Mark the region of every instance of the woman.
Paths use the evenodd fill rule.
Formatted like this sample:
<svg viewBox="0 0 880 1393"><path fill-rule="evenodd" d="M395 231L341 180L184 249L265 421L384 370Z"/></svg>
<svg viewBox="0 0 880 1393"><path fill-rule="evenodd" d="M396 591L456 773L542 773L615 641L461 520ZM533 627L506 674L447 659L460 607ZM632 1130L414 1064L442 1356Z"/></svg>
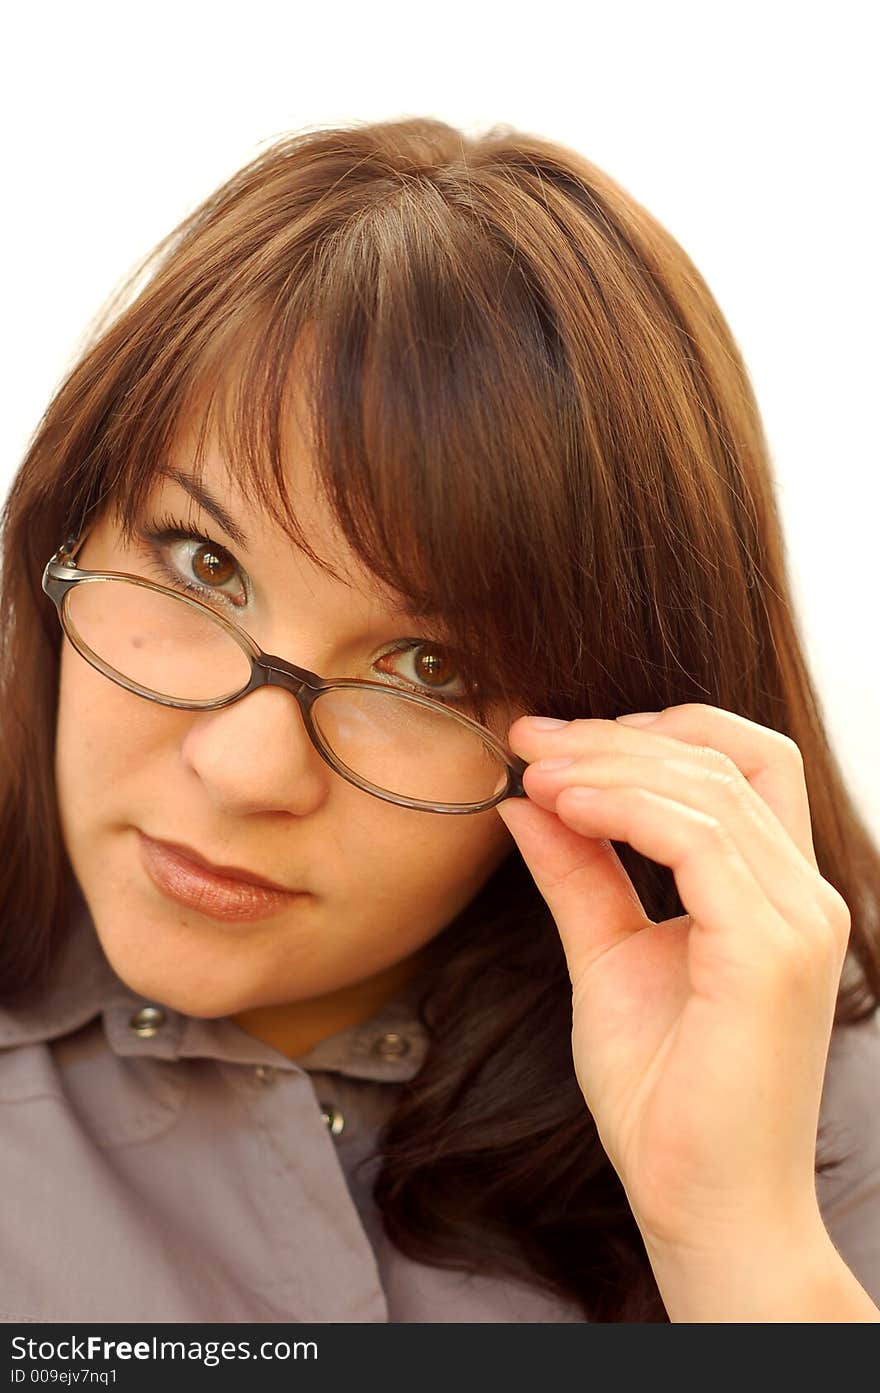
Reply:
<svg viewBox="0 0 880 1393"><path fill-rule="evenodd" d="M744 363L709 289L676 241L620 187L578 153L505 127L473 140L437 120L407 120L298 134L269 148L201 205L140 268L51 402L10 490L3 515L3 885L4 1313L7 1320L638 1321L880 1320L880 1145L872 1107L880 1053L880 858L830 748L794 619L765 439Z"/></svg>

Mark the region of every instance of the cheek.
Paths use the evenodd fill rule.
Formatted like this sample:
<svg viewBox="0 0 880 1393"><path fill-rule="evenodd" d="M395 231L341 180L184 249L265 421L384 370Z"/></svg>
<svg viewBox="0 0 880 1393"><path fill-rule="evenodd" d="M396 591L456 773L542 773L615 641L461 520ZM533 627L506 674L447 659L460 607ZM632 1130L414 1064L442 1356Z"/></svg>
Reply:
<svg viewBox="0 0 880 1393"><path fill-rule="evenodd" d="M86 797L97 798L122 786L122 780L129 780L139 763L139 753L149 750L162 723L163 708L135 698L91 667L64 643L60 662L58 702L55 731L55 773L59 798L63 805L76 803L83 814Z"/></svg>
<svg viewBox="0 0 880 1393"><path fill-rule="evenodd" d="M120 724L113 711L112 684L95 672L65 646L60 667L58 708L56 722L56 771L59 781L59 790L63 790L66 781L75 774L97 773L114 742Z"/></svg>
<svg viewBox="0 0 880 1393"><path fill-rule="evenodd" d="M490 809L483 814L460 817L423 814L430 826L416 834L411 823L396 829L398 835L382 840L382 862L388 872L380 879L388 886L389 894L411 898L417 904L421 895L424 903L457 909L471 897L516 845L510 833L495 811ZM379 845L375 827L369 857L375 867ZM420 814L408 813L410 819Z"/></svg>

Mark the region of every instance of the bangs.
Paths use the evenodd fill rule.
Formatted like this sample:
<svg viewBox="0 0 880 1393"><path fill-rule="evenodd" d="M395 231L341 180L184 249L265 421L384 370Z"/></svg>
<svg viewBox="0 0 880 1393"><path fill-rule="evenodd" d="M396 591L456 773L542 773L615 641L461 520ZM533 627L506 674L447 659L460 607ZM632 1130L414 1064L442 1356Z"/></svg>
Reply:
<svg viewBox="0 0 880 1393"><path fill-rule="evenodd" d="M135 406L106 437L119 467L110 498L127 537L182 428L191 430L198 443L188 469L200 479L208 440L213 434L234 485L255 512L264 513L315 564L339 581L348 578L314 548L287 487L285 466L296 438L307 441L317 486L350 549L408 614L441 622L463 680L488 703L511 709L526 708L534 697L531 661L540 647L529 627L550 603L541 592L547 534L553 535L559 490L551 485L552 432L544 422L554 408L548 310L538 314L535 290L500 251L488 258L484 237L471 222L452 215L438 194L429 238L425 236L424 196L414 208L402 197L336 240L333 253L272 301L237 306L218 329L182 334L147 366L134 390Z"/></svg>

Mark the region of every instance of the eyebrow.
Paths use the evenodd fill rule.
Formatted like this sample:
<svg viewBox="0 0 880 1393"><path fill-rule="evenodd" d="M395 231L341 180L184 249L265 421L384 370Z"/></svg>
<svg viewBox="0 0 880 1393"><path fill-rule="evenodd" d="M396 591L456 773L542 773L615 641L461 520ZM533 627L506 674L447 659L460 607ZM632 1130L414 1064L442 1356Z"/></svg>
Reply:
<svg viewBox="0 0 880 1393"><path fill-rule="evenodd" d="M175 482L206 512L210 515L239 547L246 551L250 551L250 544L245 534L219 501L204 485L194 478L178 468L166 464L161 466L158 471L159 475Z"/></svg>
<svg viewBox="0 0 880 1393"><path fill-rule="evenodd" d="M184 471L169 464L161 464L158 469L158 475L176 482L193 499L195 503L211 516L227 534L244 551L250 551L250 544L246 535L215 496L199 481ZM439 612L426 607L400 605L391 610L396 615L415 620L441 621L443 617Z"/></svg>

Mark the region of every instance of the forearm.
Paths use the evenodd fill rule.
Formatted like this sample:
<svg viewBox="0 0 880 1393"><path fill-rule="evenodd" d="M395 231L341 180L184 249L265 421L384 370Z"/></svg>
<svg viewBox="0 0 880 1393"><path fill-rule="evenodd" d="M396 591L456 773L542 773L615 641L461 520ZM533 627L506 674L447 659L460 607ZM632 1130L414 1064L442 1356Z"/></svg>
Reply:
<svg viewBox="0 0 880 1393"><path fill-rule="evenodd" d="M880 1322L880 1311L836 1250L824 1226L820 1223L806 1236L784 1239L769 1236L766 1229L738 1242L734 1251L722 1249L712 1252L652 1251L650 1244L645 1244L671 1322L812 1323L847 1322Z"/></svg>

